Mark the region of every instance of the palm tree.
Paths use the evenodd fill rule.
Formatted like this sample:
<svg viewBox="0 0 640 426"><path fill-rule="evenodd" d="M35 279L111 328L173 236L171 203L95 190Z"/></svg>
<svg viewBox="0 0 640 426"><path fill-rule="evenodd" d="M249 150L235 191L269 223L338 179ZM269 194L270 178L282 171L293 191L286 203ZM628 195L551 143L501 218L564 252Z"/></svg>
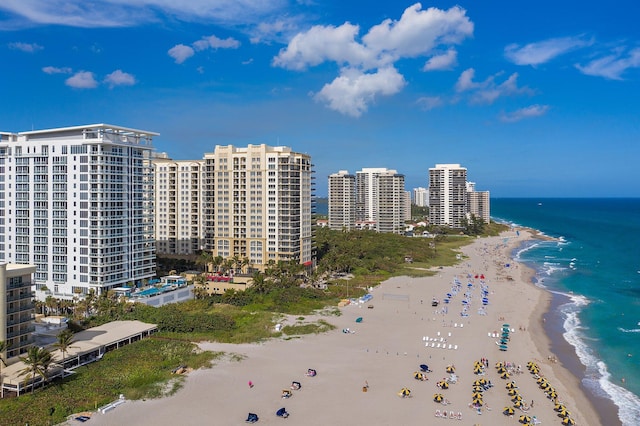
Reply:
<svg viewBox="0 0 640 426"><path fill-rule="evenodd" d="M27 356L23 357L19 359L28 366L19 373L22 375L31 374L32 388L32 393L35 388L34 382L36 374L43 378L46 383L47 377L48 369L53 360L50 352L44 348L41 348L37 346L30 346L27 351Z"/></svg>
<svg viewBox="0 0 640 426"><path fill-rule="evenodd" d="M0 341L0 398L3 398L3 391L2 384L3 386L2 365L6 366L5 358L4 354L6 350L8 345L5 341Z"/></svg>
<svg viewBox="0 0 640 426"><path fill-rule="evenodd" d="M62 354L61 365L63 369L62 377L64 377L64 362L67 352L69 348L73 348L75 346L72 346L74 334L71 330L67 328L61 332L57 336L57 342L52 345L63 353Z"/></svg>

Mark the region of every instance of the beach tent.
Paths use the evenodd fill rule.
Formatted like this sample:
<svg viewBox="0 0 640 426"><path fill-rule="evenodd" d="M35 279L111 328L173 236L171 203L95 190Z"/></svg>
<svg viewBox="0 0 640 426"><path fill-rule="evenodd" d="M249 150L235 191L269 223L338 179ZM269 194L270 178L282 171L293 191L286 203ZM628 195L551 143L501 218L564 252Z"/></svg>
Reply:
<svg viewBox="0 0 640 426"><path fill-rule="evenodd" d="M249 413L247 418L246 421L248 423L254 423L258 421L259 419L258 415L254 413Z"/></svg>
<svg viewBox="0 0 640 426"><path fill-rule="evenodd" d="M515 412L513 408L511 407L505 407L503 410L503 414L509 416L514 414Z"/></svg>
<svg viewBox="0 0 640 426"><path fill-rule="evenodd" d="M276 411L276 416L280 417L285 418L289 417L289 413L286 411L285 407L283 407Z"/></svg>
<svg viewBox="0 0 640 426"><path fill-rule="evenodd" d="M419 367L422 372L430 372L428 365L424 364L421 364Z"/></svg>

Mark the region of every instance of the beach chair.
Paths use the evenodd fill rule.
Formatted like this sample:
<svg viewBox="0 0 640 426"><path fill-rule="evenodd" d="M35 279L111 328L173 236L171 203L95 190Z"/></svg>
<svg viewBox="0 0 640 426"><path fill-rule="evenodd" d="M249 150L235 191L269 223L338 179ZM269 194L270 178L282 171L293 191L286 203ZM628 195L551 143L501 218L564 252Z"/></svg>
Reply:
<svg viewBox="0 0 640 426"><path fill-rule="evenodd" d="M435 413L435 417L441 417L441 412L440 410L436 410Z"/></svg>

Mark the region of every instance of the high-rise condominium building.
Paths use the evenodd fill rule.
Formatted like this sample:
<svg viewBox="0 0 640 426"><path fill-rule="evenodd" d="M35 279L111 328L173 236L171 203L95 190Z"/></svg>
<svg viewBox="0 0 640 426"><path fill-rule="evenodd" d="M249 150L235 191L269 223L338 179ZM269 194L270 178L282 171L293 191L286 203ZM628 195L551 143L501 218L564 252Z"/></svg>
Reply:
<svg viewBox="0 0 640 426"><path fill-rule="evenodd" d="M462 167L458 164L438 164L433 168L429 168L429 220L430 224L439 226L446 225L456 228L461 228L463 218L466 218L467 210L467 194L466 185L467 169Z"/></svg>
<svg viewBox="0 0 640 426"><path fill-rule="evenodd" d="M357 221L374 223L375 229L379 232L404 232L405 204L404 175L398 174L397 171L384 168L364 168L356 174L356 215Z"/></svg>
<svg viewBox="0 0 640 426"><path fill-rule="evenodd" d="M205 247L213 251L213 255L228 258L247 259L249 268L262 270L271 261L295 261L308 266L312 266L312 225L313 173L310 155L293 152L289 147L273 147L262 144L239 148L232 146L216 146L214 153L205 153L204 196Z"/></svg>
<svg viewBox="0 0 640 426"><path fill-rule="evenodd" d="M165 154L160 154L153 158L155 186L155 234L157 253L162 254L175 254L186 255L193 254L204 248L204 225L202 220L204 187L202 179L204 168L204 160L172 160Z"/></svg>
<svg viewBox="0 0 640 426"><path fill-rule="evenodd" d="M50 294L55 297L69 299L93 289L98 293L111 288L138 282L155 274L155 251L153 213L154 191L150 158L152 139L157 133L104 124L0 134L0 262L37 265L34 280L38 299Z"/></svg>
<svg viewBox="0 0 640 426"><path fill-rule="evenodd" d="M355 176L347 171L342 170L329 176L328 189L328 202L329 228L336 230L350 230L355 228L356 218L356 180Z"/></svg>
<svg viewBox="0 0 640 426"><path fill-rule="evenodd" d="M468 211L469 215L473 215L478 218L482 219L486 224L490 224L490 195L489 191L475 191L475 182L467 182L467 189Z"/></svg>
<svg viewBox="0 0 640 426"><path fill-rule="evenodd" d="M413 204L420 207L427 207L429 204L429 196L428 189L423 187L413 188Z"/></svg>
<svg viewBox="0 0 640 426"><path fill-rule="evenodd" d="M0 341L6 342L6 349L4 353L0 352L0 357L5 360L21 355L26 352L28 348L33 342L34 323L33 325L34 311L32 284L32 276L36 271L36 265L26 265L8 264L0 262Z"/></svg>

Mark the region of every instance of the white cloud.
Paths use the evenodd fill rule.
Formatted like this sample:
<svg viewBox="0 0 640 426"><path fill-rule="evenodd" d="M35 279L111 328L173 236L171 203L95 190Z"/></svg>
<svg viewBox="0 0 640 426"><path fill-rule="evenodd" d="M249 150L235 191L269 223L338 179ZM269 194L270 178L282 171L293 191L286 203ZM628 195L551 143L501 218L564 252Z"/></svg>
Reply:
<svg viewBox="0 0 640 426"><path fill-rule="evenodd" d="M289 2L282 0L186 0L177 1L173 0L98 0L90 2L83 0L1 0L0 9L10 12L24 21L44 25L53 24L87 28L106 27L123 27L136 26L159 21L164 15L186 21L190 21L223 24L242 24L263 22L266 16L281 14Z"/></svg>
<svg viewBox="0 0 640 426"><path fill-rule="evenodd" d="M214 49L225 48L236 49L240 46L240 42L230 37L224 40L217 37L214 35L206 37L201 38L203 39L197 41L192 44L196 51L201 51L210 48Z"/></svg>
<svg viewBox="0 0 640 426"><path fill-rule="evenodd" d="M183 44L179 44L169 49L168 54L170 56L174 59L176 63L180 64L190 57L194 55L194 49L191 47Z"/></svg>
<svg viewBox="0 0 640 426"><path fill-rule="evenodd" d="M447 48L454 44L458 44L473 34L473 24L466 15L466 11L458 7L453 7L447 10L432 8L422 10L419 2L406 9L399 20L386 19L380 24L373 26L359 41L360 26L346 22L339 26L315 26L307 31L295 35L273 60L273 65L292 70L302 70L327 62L333 62L342 68L341 75L331 83L324 86L321 92L316 95L316 99L324 100L330 108L349 115L358 116L365 112L378 93L387 95L399 92L405 84L404 78L394 66L396 61L406 58L432 55L436 49ZM433 59L431 67L450 65L455 61L455 51L446 58ZM387 87L377 78L382 75L394 77Z"/></svg>
<svg viewBox="0 0 640 426"><path fill-rule="evenodd" d="M429 111L430 110L434 109L443 105L444 103L443 99L440 97L420 97L416 102L420 107L421 109Z"/></svg>
<svg viewBox="0 0 640 426"><path fill-rule="evenodd" d="M64 67L60 68L51 66L47 66L42 68L42 71L46 73L47 74L68 74L72 73L72 69L68 67Z"/></svg>
<svg viewBox="0 0 640 426"><path fill-rule="evenodd" d="M622 74L630 68L640 68L640 48L633 48L628 54L624 55L622 51L596 59L583 66L578 64L574 66L585 75L596 76L614 80L622 80Z"/></svg>
<svg viewBox="0 0 640 426"><path fill-rule="evenodd" d="M372 73L365 73L352 68L346 68L341 71L341 75L332 82L324 86L320 92L315 95L316 100L326 103L332 109L353 117L358 117L368 110L368 105L374 101L377 95L392 95L397 93L405 86L405 81L402 75L393 67L386 67Z"/></svg>
<svg viewBox="0 0 640 426"><path fill-rule="evenodd" d="M65 84L71 87L84 89L95 88L98 84L92 72L84 71L79 71L65 81Z"/></svg>
<svg viewBox="0 0 640 426"><path fill-rule="evenodd" d="M536 104L528 107L522 108L517 110L510 113L503 113L500 117L501 121L506 122L515 122L519 121L523 119L541 116L546 114L549 109L549 105L542 105Z"/></svg>
<svg viewBox="0 0 640 426"><path fill-rule="evenodd" d="M593 42L585 40L580 37L566 37L562 38L554 38L534 43L530 43L523 46L516 44L511 44L505 47L505 55L508 60L518 65L530 65L534 66L545 63L555 58L571 51L591 45Z"/></svg>
<svg viewBox="0 0 640 426"><path fill-rule="evenodd" d="M136 81L134 76L121 70L116 70L105 77L104 81L108 84L111 89L116 86L129 85L135 85Z"/></svg>
<svg viewBox="0 0 640 426"><path fill-rule="evenodd" d="M44 48L36 43L13 42L8 44L9 48L16 50L18 50L29 53L33 53L40 50L44 49Z"/></svg>
<svg viewBox="0 0 640 426"><path fill-rule="evenodd" d="M455 49L451 48L444 54L434 56L427 61L424 66L422 71L448 70L454 67L457 63L457 52Z"/></svg>
<svg viewBox="0 0 640 426"><path fill-rule="evenodd" d="M500 73L490 76L486 80L479 82L474 82L475 71L472 67L462 72L456 84L455 88L458 93L467 92L471 92L470 98L470 102L476 104L491 104L496 101L499 97L529 94L533 94L533 91L527 87L518 87L517 83L518 73L511 74L505 81L500 84L496 83L496 78L502 74Z"/></svg>

